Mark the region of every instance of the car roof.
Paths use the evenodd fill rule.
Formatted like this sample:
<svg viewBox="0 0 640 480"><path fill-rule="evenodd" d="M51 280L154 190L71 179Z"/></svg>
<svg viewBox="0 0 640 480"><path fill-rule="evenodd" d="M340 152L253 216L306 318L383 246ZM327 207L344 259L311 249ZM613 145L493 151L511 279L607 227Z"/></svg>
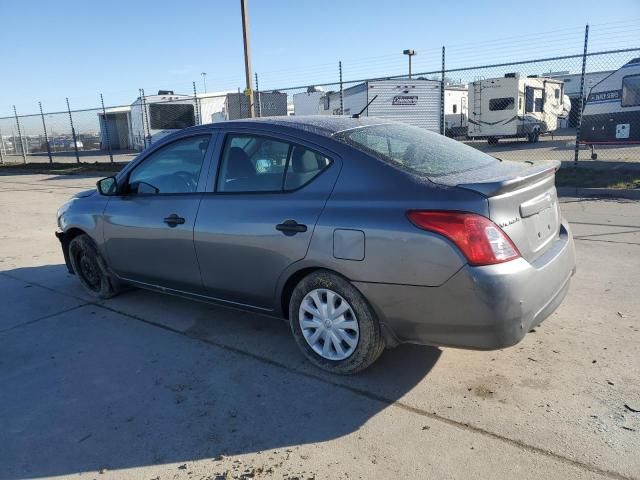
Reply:
<svg viewBox="0 0 640 480"><path fill-rule="evenodd" d="M393 123L389 121L373 117L355 118L346 116L320 115L310 115L306 116L288 116L266 117L251 119L243 119L219 122L203 125L199 127L190 127L196 130L203 127L216 128L234 126L251 128L252 127L266 126L283 127L302 131L328 137L338 132L359 127L374 125Z"/></svg>

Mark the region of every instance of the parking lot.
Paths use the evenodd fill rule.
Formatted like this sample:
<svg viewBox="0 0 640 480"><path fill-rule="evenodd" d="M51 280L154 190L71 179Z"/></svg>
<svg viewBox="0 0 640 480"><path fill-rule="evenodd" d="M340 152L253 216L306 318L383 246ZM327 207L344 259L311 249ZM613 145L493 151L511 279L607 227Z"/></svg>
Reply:
<svg viewBox="0 0 640 480"><path fill-rule="evenodd" d="M640 479L640 203L629 200L562 198L562 210L573 226L579 266L568 296L557 312L515 347L491 353L406 345L387 351L373 367L358 376L335 377L313 368L299 353L285 324L271 318L135 289L111 300L96 302L84 294L75 278L67 273L55 232L55 211L71 194L94 186L96 177L13 174L0 176L0 425L0 479L59 478L165 479L284 478L292 479L417 478L501 478Z"/></svg>

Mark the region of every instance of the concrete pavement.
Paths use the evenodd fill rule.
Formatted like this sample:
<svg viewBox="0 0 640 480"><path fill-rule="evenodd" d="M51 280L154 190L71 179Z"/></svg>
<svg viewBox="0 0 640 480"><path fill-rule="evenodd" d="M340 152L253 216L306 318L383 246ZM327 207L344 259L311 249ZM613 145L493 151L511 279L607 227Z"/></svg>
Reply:
<svg viewBox="0 0 640 480"><path fill-rule="evenodd" d="M516 347L492 353L405 346L386 352L375 366L357 377L334 377L314 369L299 354L285 325L269 318L142 291L132 291L105 302L92 302L66 270L54 236L56 207L74 192L94 185L95 178L18 175L0 177L0 246L0 291L5 304L0 319L0 446L0 478L71 476L110 478L225 478L218 476L274 478L494 478L640 478L640 415L624 406L640 409L640 300L637 294L637 273L640 266L640 203L630 201L563 199L563 209L576 235L578 269L569 295L559 310Z"/></svg>

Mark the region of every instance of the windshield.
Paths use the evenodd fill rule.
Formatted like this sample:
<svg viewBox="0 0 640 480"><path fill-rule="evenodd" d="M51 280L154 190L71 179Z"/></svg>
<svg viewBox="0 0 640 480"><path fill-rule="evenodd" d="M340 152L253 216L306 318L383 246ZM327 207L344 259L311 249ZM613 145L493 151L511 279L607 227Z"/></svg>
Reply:
<svg viewBox="0 0 640 480"><path fill-rule="evenodd" d="M452 174L477 168L496 162L496 159L462 143L424 129L404 124L385 124L361 127L336 133L334 137L353 147L379 159L388 162L417 174L429 177L434 177Z"/></svg>

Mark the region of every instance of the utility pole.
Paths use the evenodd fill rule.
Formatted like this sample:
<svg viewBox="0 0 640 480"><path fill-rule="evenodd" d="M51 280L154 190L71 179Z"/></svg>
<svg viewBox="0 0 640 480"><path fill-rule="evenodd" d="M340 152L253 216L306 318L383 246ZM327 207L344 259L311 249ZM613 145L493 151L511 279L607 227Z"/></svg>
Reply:
<svg viewBox="0 0 640 480"><path fill-rule="evenodd" d="M409 67L408 78L411 79L412 75L412 56L416 55L417 53L415 50L411 49L405 49L407 50L403 50L403 54L408 56L409 58Z"/></svg>
<svg viewBox="0 0 640 480"><path fill-rule="evenodd" d="M255 116L254 101L252 89L252 76L250 56L249 25L246 0L240 0L241 4L242 22L243 32L244 54L245 68L246 86L245 95L247 96L248 112L248 118L254 118Z"/></svg>

